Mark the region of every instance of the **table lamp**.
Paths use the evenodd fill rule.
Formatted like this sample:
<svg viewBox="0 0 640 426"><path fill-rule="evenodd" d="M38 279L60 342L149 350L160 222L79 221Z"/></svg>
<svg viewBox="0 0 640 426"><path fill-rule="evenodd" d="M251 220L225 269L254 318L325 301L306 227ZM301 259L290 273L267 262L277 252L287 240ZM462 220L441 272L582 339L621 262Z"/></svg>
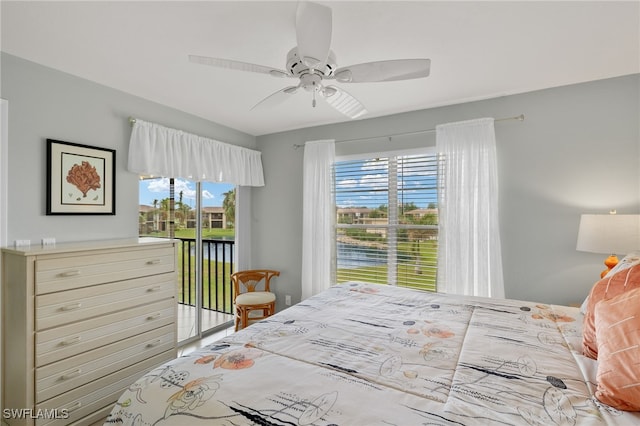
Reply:
<svg viewBox="0 0 640 426"><path fill-rule="evenodd" d="M640 249L640 215L632 215L624 214L618 215L614 210L607 214L582 214L581 216L576 249L579 251L598 253L611 255L603 263L608 267L600 274L603 278L611 269L617 265L618 261L616 254L625 254Z"/></svg>

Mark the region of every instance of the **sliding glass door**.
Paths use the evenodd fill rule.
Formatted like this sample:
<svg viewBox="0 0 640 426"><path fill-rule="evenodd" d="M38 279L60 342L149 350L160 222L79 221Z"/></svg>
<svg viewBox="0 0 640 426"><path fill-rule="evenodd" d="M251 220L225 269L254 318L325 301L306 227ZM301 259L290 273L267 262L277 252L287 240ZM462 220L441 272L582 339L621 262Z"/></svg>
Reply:
<svg viewBox="0 0 640 426"><path fill-rule="evenodd" d="M180 240L178 258L178 342L186 342L197 339L211 331L228 325L232 320L232 288L229 275L235 270L234 250L235 240L235 189L232 185L190 181L183 179L155 178L142 178L140 184L139 235L172 238Z"/></svg>

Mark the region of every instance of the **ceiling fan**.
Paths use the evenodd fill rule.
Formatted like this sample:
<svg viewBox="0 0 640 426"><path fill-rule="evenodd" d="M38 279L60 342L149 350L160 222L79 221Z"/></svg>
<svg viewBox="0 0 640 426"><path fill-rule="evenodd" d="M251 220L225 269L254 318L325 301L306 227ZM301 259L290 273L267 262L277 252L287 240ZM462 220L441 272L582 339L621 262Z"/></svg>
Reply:
<svg viewBox="0 0 640 426"><path fill-rule="evenodd" d="M430 59L405 59L370 62L337 68L335 55L330 48L332 33L332 12L330 8L316 3L300 1L298 5L296 15L296 31L297 45L288 52L285 70L232 60L193 55L189 55L189 60L195 63L242 71L267 74L276 77L299 79L298 84L286 87L270 95L254 105L251 109L273 106L281 103L301 89L313 94L312 106L316 107L316 95L320 96L333 108L352 119L362 116L368 112L360 102L340 87L322 84L326 80L334 80L339 83L359 83L394 81L428 77L430 69Z"/></svg>

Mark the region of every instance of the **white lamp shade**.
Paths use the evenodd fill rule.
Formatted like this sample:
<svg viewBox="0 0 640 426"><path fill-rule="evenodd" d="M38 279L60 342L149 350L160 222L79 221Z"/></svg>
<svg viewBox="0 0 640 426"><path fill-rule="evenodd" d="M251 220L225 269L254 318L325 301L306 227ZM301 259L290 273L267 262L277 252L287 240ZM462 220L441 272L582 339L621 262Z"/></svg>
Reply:
<svg viewBox="0 0 640 426"><path fill-rule="evenodd" d="M640 249L640 215L599 214L581 214L576 250L604 254L625 254Z"/></svg>

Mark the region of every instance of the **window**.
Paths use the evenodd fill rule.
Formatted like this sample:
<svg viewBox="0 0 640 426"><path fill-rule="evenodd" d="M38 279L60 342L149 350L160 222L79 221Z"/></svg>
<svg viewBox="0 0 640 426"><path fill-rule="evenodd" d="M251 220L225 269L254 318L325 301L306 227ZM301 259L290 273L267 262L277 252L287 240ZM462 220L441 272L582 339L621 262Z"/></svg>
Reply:
<svg viewBox="0 0 640 426"><path fill-rule="evenodd" d="M335 165L335 198L337 214L336 223L336 272L337 282L358 281L395 285L431 291L436 289L438 237L437 182L438 158L435 151L423 152L417 154L413 152L402 155L382 155L376 158L338 160Z"/></svg>

